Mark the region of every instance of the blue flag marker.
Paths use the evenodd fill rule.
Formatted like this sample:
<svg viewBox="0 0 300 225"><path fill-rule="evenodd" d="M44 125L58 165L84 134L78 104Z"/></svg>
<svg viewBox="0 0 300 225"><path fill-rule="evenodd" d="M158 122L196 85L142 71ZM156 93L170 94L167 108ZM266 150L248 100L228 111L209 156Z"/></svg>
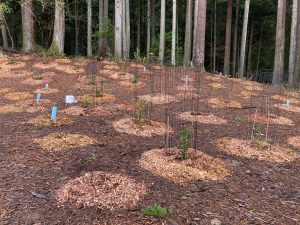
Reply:
<svg viewBox="0 0 300 225"><path fill-rule="evenodd" d="M41 93L38 93L36 97L36 101L38 105L39 104L41 99Z"/></svg>
<svg viewBox="0 0 300 225"><path fill-rule="evenodd" d="M289 108L290 108L290 101L288 100L286 100L286 107Z"/></svg>
<svg viewBox="0 0 300 225"><path fill-rule="evenodd" d="M54 106L52 108L51 120L55 122L57 118L57 108L58 107Z"/></svg>
<svg viewBox="0 0 300 225"><path fill-rule="evenodd" d="M45 89L48 90L48 84L45 84Z"/></svg>

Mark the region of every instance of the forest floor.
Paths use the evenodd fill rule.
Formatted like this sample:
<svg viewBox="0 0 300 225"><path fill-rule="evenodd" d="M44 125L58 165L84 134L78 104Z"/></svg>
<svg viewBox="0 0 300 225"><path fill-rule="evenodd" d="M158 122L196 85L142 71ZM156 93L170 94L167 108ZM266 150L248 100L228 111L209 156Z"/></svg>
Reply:
<svg viewBox="0 0 300 225"><path fill-rule="evenodd" d="M40 224L44 225L65 224L166 224L170 225L193 224L218 224L218 220L227 225L258 224L300 224L300 154L300 94L249 81L221 77L206 73L196 73L182 68L174 69L155 66L145 67L135 63L123 64L107 61L89 63L85 60L13 54L0 59L0 224ZM190 150L187 161L180 159L177 150L179 131L187 127L193 127L192 144L196 151ZM143 215L142 210L157 203L168 210L168 215L164 218ZM137 112L151 121L139 124L131 119ZM74 95L79 102L71 106L64 103L65 95ZM50 122L51 108L57 105L58 115L56 123ZM147 106L137 109L138 99L144 99L151 102ZM38 105L35 99L37 93L41 93L41 100ZM96 83L101 96L94 97ZM196 88L199 80L200 89ZM45 84L50 85L46 91ZM167 143L169 149L164 149Z"/></svg>

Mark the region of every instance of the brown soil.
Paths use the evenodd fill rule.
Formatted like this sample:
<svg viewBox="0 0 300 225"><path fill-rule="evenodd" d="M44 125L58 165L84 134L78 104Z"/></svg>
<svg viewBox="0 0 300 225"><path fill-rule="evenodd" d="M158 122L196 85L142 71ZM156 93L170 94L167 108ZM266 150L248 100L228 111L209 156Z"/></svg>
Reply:
<svg viewBox="0 0 300 225"><path fill-rule="evenodd" d="M225 108L225 107L228 108L240 108L242 107L240 103L235 100L223 99L217 98L213 98L208 100L209 103L214 105L218 107Z"/></svg>
<svg viewBox="0 0 300 225"><path fill-rule="evenodd" d="M28 92L12 92L7 94L3 97L10 100L15 100L13 101L28 99L33 98L33 94Z"/></svg>
<svg viewBox="0 0 300 225"><path fill-rule="evenodd" d="M227 121L223 119L212 114L205 114L197 113L189 111L190 112L185 112L178 115L179 118L183 120L192 121L196 121L200 123L207 124L226 124L227 122Z"/></svg>
<svg viewBox="0 0 300 225"><path fill-rule="evenodd" d="M117 72L113 74L109 77L112 79L119 80L132 80L134 79L134 75L129 73L123 72Z"/></svg>
<svg viewBox="0 0 300 225"><path fill-rule="evenodd" d="M238 116L245 118L255 113L256 108L241 108L215 107L208 102L211 98L236 100L243 106L253 105L258 107L258 112L265 112L265 97L284 96L284 87L280 90L269 85L261 85L254 82L216 76L183 68L176 68L176 77L174 68L165 67L161 70L152 65L147 66L147 73L140 69L125 65L122 69L133 74L137 73L146 86L133 91L119 86L119 80L109 79L105 86L105 93L116 97L114 103L101 103L101 108L110 110L112 114L98 114L98 106L84 109L95 115L68 115L73 124L61 126L45 126L37 127L25 122L43 115L49 115L54 102L58 109L58 116L62 115L60 111L71 108L63 102L66 95L78 96L82 94L76 87L78 77L84 77L88 60L69 59L58 57L43 57L27 54L8 54L4 52L6 57L0 59L0 88L8 88L10 92L1 94L0 103L0 191L0 225L36 224L51 225L65 224L158 225L164 224L183 225L208 225L215 218L219 218L223 224L242 225L251 224L294 225L299 224L299 182L300 178L299 139L295 138L299 136L300 118L296 113L271 107L271 112L292 120L295 126L269 124L269 140L274 140L274 145L282 148L269 151L265 149L259 151L252 147L245 151L242 146L233 152L223 150L216 145L217 140L227 137L234 139L249 141L251 134L253 122L247 120L235 121ZM197 135L192 144L204 155L199 162L190 165L207 172L207 177L190 178L176 170L186 185L182 185L176 175L167 174L163 165L161 171L144 169L139 162L154 149L164 149L165 139L169 137L169 147L173 148L178 145L179 130L191 123L175 117L182 112L191 111L198 100L202 115L213 115L228 122L221 125L199 123ZM173 132L167 135L138 136L117 132L111 123L135 116L136 97L156 93L164 93L166 85L168 94L179 100L166 105L149 104L149 119L164 125L166 118L166 109L170 112L170 126ZM35 104L35 86L21 84L37 70L44 74L52 74L49 88L56 88L58 92L47 94L47 102L43 96L40 105ZM201 78L202 84L196 99L179 98L176 87L183 85L182 77L188 73L192 79ZM165 218L144 217L140 211L154 204L159 204L164 207L174 207L175 211L171 213ZM13 92L32 93L29 100L6 100L5 95ZM115 62L97 61L96 81L107 78L101 71L105 65L120 65ZM161 158L157 161L184 164L175 154ZM242 97L240 93L248 88L259 96L248 99ZM212 81L227 86L221 90L208 86ZM108 175L104 186L103 175L98 180L98 173ZM52 66L38 68L44 61ZM189 82L189 86L196 87L195 82ZM156 74L153 84L150 76ZM253 143L264 147L266 143ZM83 90L94 89L92 85ZM110 75L120 71L114 69ZM113 179L111 189L109 178ZM97 178L90 182L92 175ZM113 196L115 189L119 195ZM256 124L265 128L265 124ZM219 179L213 179L212 173ZM137 195L137 200L130 200ZM300 107L292 102L292 106ZM161 127L162 134L166 131ZM119 186L124 190L120 193ZM218 172L224 170L224 174Z"/></svg>
<svg viewBox="0 0 300 225"><path fill-rule="evenodd" d="M179 101L180 100L175 98L175 97L168 95L160 94L156 94L154 95L147 95L139 96L140 101L141 100L144 100L148 102L152 102L150 103L158 105L164 104L167 104L173 102Z"/></svg>
<svg viewBox="0 0 300 225"><path fill-rule="evenodd" d="M26 122L24 123L31 124L37 126L58 126L69 125L73 123L73 121L69 118L65 116L57 116L57 117L56 121L52 121L50 115L41 115Z"/></svg>
<svg viewBox="0 0 300 225"><path fill-rule="evenodd" d="M299 150L300 150L300 136L294 136L296 137L292 137L288 138L288 144Z"/></svg>

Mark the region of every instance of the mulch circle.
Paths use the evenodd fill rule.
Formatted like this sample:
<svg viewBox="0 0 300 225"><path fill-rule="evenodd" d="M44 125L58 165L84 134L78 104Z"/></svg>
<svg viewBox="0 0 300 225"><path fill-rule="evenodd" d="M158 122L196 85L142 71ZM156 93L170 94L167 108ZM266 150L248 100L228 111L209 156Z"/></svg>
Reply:
<svg viewBox="0 0 300 225"><path fill-rule="evenodd" d="M257 123L264 124L276 124L283 125L294 126L294 124L292 120L281 116L278 116L274 114L264 114L259 113L255 114L252 114L246 117L250 120Z"/></svg>
<svg viewBox="0 0 300 225"><path fill-rule="evenodd" d="M298 99L291 97L285 96L275 95L271 97L272 99L285 102L288 100L291 102L289 103L298 104L299 104L300 101Z"/></svg>
<svg viewBox="0 0 300 225"><path fill-rule="evenodd" d="M188 111L190 112L185 112L178 114L178 118L184 120L188 121L201 123L206 124L226 124L227 122L226 120L212 114L206 114L199 112L194 112Z"/></svg>
<svg viewBox="0 0 300 225"><path fill-rule="evenodd" d="M100 106L93 107L89 108L85 108L78 106L72 106L68 108L61 111L61 113L68 114L66 115L79 116L108 116L114 113L110 110Z"/></svg>
<svg viewBox="0 0 300 225"><path fill-rule="evenodd" d="M73 134L62 132L60 133L53 133L47 136L41 138L37 138L33 139L34 142L38 144L43 149L49 151L60 151L72 148L81 148L90 145L94 145L98 143L97 141L92 138L85 135L77 134Z"/></svg>
<svg viewBox="0 0 300 225"><path fill-rule="evenodd" d="M77 208L88 207L94 207L100 209L116 210L119 209L128 209L134 207L142 198L147 192L147 187L142 183L138 182L132 178L123 174L116 174L104 172L97 171L88 173L82 176L69 181L67 184L57 191L56 199L60 205L66 205Z"/></svg>
<svg viewBox="0 0 300 225"><path fill-rule="evenodd" d="M300 150L300 136L296 136L294 137L289 137L288 140L288 144L289 144L295 148L299 150Z"/></svg>
<svg viewBox="0 0 300 225"><path fill-rule="evenodd" d="M41 85L48 83L49 83L53 80L51 78L47 77L43 77L39 80L33 79L34 78L29 78L21 82L23 84L30 85L34 86Z"/></svg>
<svg viewBox="0 0 300 225"><path fill-rule="evenodd" d="M285 111L296 113L300 113L300 107L294 106L295 105L290 105L289 107L285 104L275 104L274 107L278 108Z"/></svg>
<svg viewBox="0 0 300 225"><path fill-rule="evenodd" d="M113 74L109 77L112 79L119 80L132 80L134 79L134 75L126 72L117 72Z"/></svg>
<svg viewBox="0 0 300 225"><path fill-rule="evenodd" d="M88 101L92 102L95 105L99 104L106 103L114 102L116 99L116 97L112 95L108 94L103 94L102 96L96 97L94 96L96 95L90 94L84 94L86 95L79 96L77 97L78 101L84 103L82 102Z"/></svg>
<svg viewBox="0 0 300 225"><path fill-rule="evenodd" d="M149 95L145 95L139 96L139 100L144 100L153 104L158 105L167 104L173 102L179 102L180 100L175 97L170 95L160 94L153 94L155 95L147 94Z"/></svg>
<svg viewBox="0 0 300 225"><path fill-rule="evenodd" d="M16 100L23 100L33 98L33 94L28 92L9 92L11 93L8 93L3 97L10 100L18 101Z"/></svg>
<svg viewBox="0 0 300 225"><path fill-rule="evenodd" d="M240 103L238 101L234 100L215 98L210 98L212 99L209 99L208 103L212 104L217 107L226 108L226 107L229 108L240 108L242 107Z"/></svg>
<svg viewBox="0 0 300 225"><path fill-rule="evenodd" d="M51 120L51 116L49 115L41 115L37 117L29 120L29 121L23 123L27 124L31 124L37 126L60 126L72 124L74 122L71 119L65 116L61 115L57 116L57 118L55 122Z"/></svg>
<svg viewBox="0 0 300 225"><path fill-rule="evenodd" d="M145 123L141 124L137 123L134 119L130 118L125 118L127 119L123 119L113 122L113 126L115 130L121 133L125 133L144 137L151 137L155 135L163 135L168 132L172 132L172 128L169 127L162 123L154 121L145 121Z"/></svg>
<svg viewBox="0 0 300 225"><path fill-rule="evenodd" d="M136 83L131 82L133 81L127 80L122 80L124 81L120 81L119 84L120 86L125 87L130 89L134 89L137 88L137 89L142 88L146 86L146 83L139 81Z"/></svg>
<svg viewBox="0 0 300 225"><path fill-rule="evenodd" d="M287 148L282 147L278 145L272 145L268 143L263 141L259 141L255 142L250 140L244 140L232 138L222 138L218 140L217 139L216 144L220 150L230 154L251 159L256 159L265 161L282 163L283 162L291 162L300 157L295 152Z"/></svg>
<svg viewBox="0 0 300 225"><path fill-rule="evenodd" d="M188 150L188 157L185 161L180 159L180 153L179 149L175 148L171 148L167 149L155 149L148 151L144 153L139 161L139 163L143 169L145 169L151 172L156 175L160 176L179 184L185 184L191 181L196 180L222 180L229 176L230 172L222 162L200 151L192 149Z"/></svg>

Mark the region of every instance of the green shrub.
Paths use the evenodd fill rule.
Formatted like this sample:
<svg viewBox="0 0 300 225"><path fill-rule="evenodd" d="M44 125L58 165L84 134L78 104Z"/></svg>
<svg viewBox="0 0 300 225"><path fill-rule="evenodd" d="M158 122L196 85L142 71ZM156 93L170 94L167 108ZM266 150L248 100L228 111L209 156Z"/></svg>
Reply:
<svg viewBox="0 0 300 225"><path fill-rule="evenodd" d="M93 104L93 100L91 98L88 98L84 99L83 103L83 107L86 108L88 108L92 106Z"/></svg>
<svg viewBox="0 0 300 225"><path fill-rule="evenodd" d="M143 210L142 209L142 214L145 216L151 216L163 218L167 216L168 214L168 208L163 207L159 206L161 205L155 204L154 205L147 208Z"/></svg>
<svg viewBox="0 0 300 225"><path fill-rule="evenodd" d="M42 77L40 73L38 72L34 72L33 79L36 80L42 80Z"/></svg>
<svg viewBox="0 0 300 225"><path fill-rule="evenodd" d="M146 113L145 111L148 104L147 101L143 100L140 100L138 104L138 107L136 111L137 121L140 124L144 124L146 121L145 116L146 118Z"/></svg>

